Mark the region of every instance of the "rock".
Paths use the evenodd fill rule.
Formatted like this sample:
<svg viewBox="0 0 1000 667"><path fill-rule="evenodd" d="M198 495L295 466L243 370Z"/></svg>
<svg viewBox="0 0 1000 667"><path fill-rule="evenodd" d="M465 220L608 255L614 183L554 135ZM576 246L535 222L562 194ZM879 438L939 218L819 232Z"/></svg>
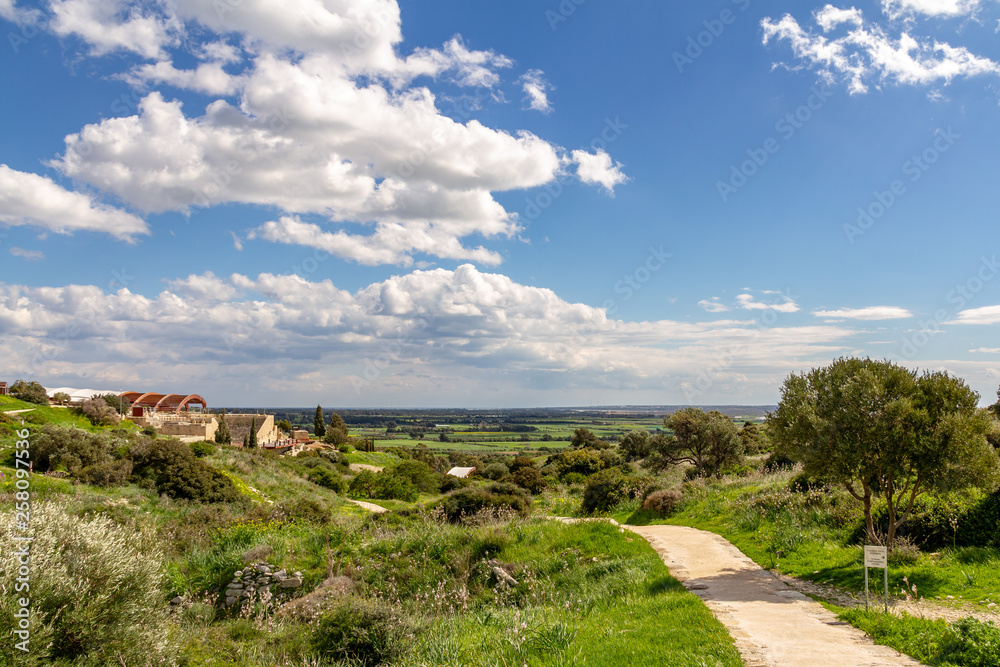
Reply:
<svg viewBox="0 0 1000 667"><path fill-rule="evenodd" d="M287 577L287 573L286 570L282 569L274 573L273 574L274 577L278 579L283 579Z"/></svg>
<svg viewBox="0 0 1000 667"><path fill-rule="evenodd" d="M288 578L280 582L280 587L284 589L287 588L294 588L299 586L302 584L302 580L298 578Z"/></svg>
<svg viewBox="0 0 1000 667"><path fill-rule="evenodd" d="M177 605L183 603L184 599L182 596L176 596L169 602L173 605Z"/></svg>
<svg viewBox="0 0 1000 667"><path fill-rule="evenodd" d="M492 570L497 579L502 582L509 585L514 586L518 586L518 581L501 568L498 566L494 566Z"/></svg>
<svg viewBox="0 0 1000 667"><path fill-rule="evenodd" d="M227 606L231 606L236 603L238 598L234 597L227 597L226 600L225 605Z"/></svg>

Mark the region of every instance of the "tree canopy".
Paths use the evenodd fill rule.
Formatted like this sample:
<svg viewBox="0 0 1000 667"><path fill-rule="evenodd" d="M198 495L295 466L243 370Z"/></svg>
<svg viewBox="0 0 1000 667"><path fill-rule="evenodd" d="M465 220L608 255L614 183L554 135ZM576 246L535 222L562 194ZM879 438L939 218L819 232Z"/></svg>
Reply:
<svg viewBox="0 0 1000 667"><path fill-rule="evenodd" d="M705 412L700 409L691 407L677 411L664 419L664 426L673 432L669 435L660 435L650 440L650 455L647 459L647 466L655 470L661 470L669 466L684 463L692 464L700 475L717 473L727 466L741 462L744 450L742 440L731 419L717 411Z"/></svg>
<svg viewBox="0 0 1000 667"><path fill-rule="evenodd" d="M978 408L979 395L960 379L941 372L926 372L921 375L886 360L840 358L828 366L786 378L778 409L768 417L768 432L780 452L802 463L809 476L842 486L864 504L866 527L869 539L891 546L899 526L909 517L917 497L930 490L940 491L976 485L992 489L996 484L1000 460L986 438L995 426L989 412ZM887 503L888 525L883 536L876 530L872 514L873 499L880 497Z"/></svg>
<svg viewBox="0 0 1000 667"><path fill-rule="evenodd" d="M323 438L326 432L326 426L321 406L318 405L316 409L314 420L314 434L316 438Z"/></svg>

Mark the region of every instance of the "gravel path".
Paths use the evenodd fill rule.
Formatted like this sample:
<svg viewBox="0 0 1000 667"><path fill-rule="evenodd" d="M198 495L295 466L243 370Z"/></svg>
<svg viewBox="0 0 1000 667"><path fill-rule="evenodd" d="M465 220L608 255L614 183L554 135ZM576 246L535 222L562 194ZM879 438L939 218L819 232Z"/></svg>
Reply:
<svg viewBox="0 0 1000 667"><path fill-rule="evenodd" d="M875 645L863 632L842 622L816 602L793 589L760 567L720 536L688 527L658 526L627 527L648 540L661 556L673 575L701 598L720 621L727 627L748 667L851 667L918 666L918 662L887 647Z"/></svg>

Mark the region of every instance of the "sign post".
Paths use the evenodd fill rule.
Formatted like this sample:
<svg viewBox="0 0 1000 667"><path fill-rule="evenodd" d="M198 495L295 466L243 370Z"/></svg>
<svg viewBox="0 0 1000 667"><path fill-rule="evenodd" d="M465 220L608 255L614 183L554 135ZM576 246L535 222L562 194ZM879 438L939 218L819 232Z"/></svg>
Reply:
<svg viewBox="0 0 1000 667"><path fill-rule="evenodd" d="M884 571L884 600L886 614L888 611L888 577L887 548L882 546L877 546L865 545L864 550L865 586L866 600L866 611L869 607L869 568L882 568Z"/></svg>

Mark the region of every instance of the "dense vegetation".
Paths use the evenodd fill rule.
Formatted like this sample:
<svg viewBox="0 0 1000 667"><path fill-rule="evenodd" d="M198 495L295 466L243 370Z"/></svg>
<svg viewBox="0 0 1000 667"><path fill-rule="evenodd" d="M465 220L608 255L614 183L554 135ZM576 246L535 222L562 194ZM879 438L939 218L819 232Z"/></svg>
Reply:
<svg viewBox="0 0 1000 667"><path fill-rule="evenodd" d="M959 380L938 374L915 375L884 362L842 360L830 368L788 378L781 403L763 425L692 408L675 410L661 422L618 432L587 423L559 423L563 447L542 452L445 450L411 442L371 451L369 435L354 424L373 415L327 415L321 408L306 414L327 445L294 457L217 442L188 444L139 432L130 422L104 418L120 410L107 401L74 410L0 397L0 539L16 532L13 443L22 419L30 429L32 526L45 572L32 590L34 665L397 665L742 664L728 636L698 599L682 590L645 542L606 522L567 525L545 517L614 517L623 523L682 523L720 533L763 566L856 594L861 588L861 545L874 538L890 544L890 583L893 596L960 599L987 606L1000 596L1000 496L997 490L996 411L976 408L977 397ZM882 641L938 667L995 665L1000 629L968 619L951 624L842 608L837 613ZM290 587L267 586L229 606L223 603L252 564L289 577ZM821 464L825 457L848 462L852 437L875 471ZM827 384L841 393L881 387L870 400L831 395L821 402L823 372L837 378ZM13 630L13 602L0 602L0 633ZM868 415L837 424L858 402L872 408ZM373 516L353 501L374 502L391 511ZM477 468L469 480L447 475L452 466ZM523 435L558 433L539 419ZM10 588L10 562L0 562L0 585ZM11 419L2 412L14 409L30 410ZM942 466L947 475L931 474L927 466ZM894 449L878 444L892 435Z"/></svg>

